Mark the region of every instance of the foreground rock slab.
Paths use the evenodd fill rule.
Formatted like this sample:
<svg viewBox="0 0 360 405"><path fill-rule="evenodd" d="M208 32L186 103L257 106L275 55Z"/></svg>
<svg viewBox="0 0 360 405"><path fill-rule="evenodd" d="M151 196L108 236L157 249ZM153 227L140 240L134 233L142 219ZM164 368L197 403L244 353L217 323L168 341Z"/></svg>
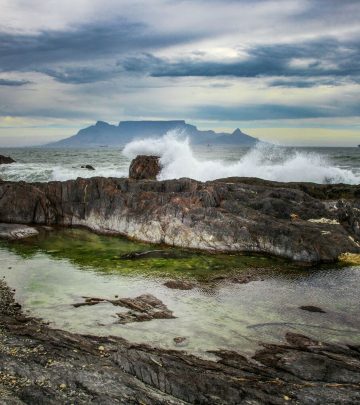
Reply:
<svg viewBox="0 0 360 405"><path fill-rule="evenodd" d="M85 336L52 329L40 321L24 316L6 285L0 280L0 403L37 405L44 404L154 404L272 404L355 404L360 402L360 346L337 345L320 342L289 332L283 345L265 345L249 360L237 352L216 351L217 361L204 360L178 351L163 350L144 345L134 345L120 338ZM185 343L184 338L178 337L179 344Z"/></svg>
<svg viewBox="0 0 360 405"><path fill-rule="evenodd" d="M119 234L143 241L217 252L255 252L280 256L298 261L310 263L335 261L343 253L360 254L360 186L340 185L321 185L309 183L280 183L248 178L230 178L202 183L189 179L161 181L102 178L95 178L46 183L0 182L0 222L49 225L84 226L99 233Z"/></svg>

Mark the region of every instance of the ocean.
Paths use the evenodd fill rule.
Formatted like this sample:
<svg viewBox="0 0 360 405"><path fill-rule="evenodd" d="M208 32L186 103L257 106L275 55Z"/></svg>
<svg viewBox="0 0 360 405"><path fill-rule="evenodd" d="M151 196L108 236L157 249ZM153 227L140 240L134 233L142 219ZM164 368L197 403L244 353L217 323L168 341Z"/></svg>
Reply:
<svg viewBox="0 0 360 405"><path fill-rule="evenodd" d="M160 156L163 169L158 179L167 179L187 177L203 181L233 176L254 177L277 181L301 181L321 183L337 183L360 184L360 148L331 147L284 147L261 144L251 148L235 146L193 146L186 140L169 135L158 139L135 140L124 147L106 147L86 149L4 148L0 149L0 154L8 155L17 160L15 164L0 166L0 179L14 181L41 182L74 179L78 177L86 178L95 176L116 177L127 176L131 159L139 154L150 154ZM80 167L87 164L91 165L96 169L92 171Z"/></svg>

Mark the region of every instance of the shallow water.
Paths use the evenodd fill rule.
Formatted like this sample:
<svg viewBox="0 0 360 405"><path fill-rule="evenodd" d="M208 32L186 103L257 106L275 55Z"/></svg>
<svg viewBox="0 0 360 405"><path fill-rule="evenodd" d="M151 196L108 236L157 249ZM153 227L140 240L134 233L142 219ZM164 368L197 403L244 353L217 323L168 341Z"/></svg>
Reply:
<svg viewBox="0 0 360 405"><path fill-rule="evenodd" d="M54 327L84 333L121 336L133 342L142 342L166 348L178 348L173 341L173 337L187 337L187 345L180 348L204 356L206 351L222 348L250 354L257 348L259 342L281 342L286 331L297 332L328 341L360 343L360 302L358 298L360 286L360 267L339 267L299 268L283 260L257 256L189 254L185 259L148 259L132 261L118 259L121 254L131 251L141 251L155 248L146 244L140 244L118 237L100 236L81 229L61 229L42 233L38 236L22 242L0 243L0 274L16 292L16 298L30 314L46 320ZM123 310L108 303L103 303L93 306L74 308L74 303L83 301L83 296L99 297L112 299L116 296L123 297L134 297L148 292L163 301L174 314L177 319L162 319L123 325L115 324L117 313ZM196 284L196 288L188 291L172 290L163 285L164 281L175 278L190 280ZM261 274L262 281L254 281L247 284L237 284L225 278L249 272ZM298 308L303 305L313 305L321 307L326 313L309 313Z"/></svg>

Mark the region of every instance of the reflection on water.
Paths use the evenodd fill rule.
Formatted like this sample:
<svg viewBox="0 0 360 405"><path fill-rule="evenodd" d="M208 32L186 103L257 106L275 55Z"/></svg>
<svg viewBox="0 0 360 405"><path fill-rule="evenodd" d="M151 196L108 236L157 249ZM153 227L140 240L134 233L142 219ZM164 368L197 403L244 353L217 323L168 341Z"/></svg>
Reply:
<svg viewBox="0 0 360 405"><path fill-rule="evenodd" d="M165 259L123 260L119 258L124 252L154 249L148 245L132 242L122 238L96 235L87 231L78 229L63 229L50 232L43 232L40 236L20 242L0 244L1 276L5 276L9 285L16 289L16 298L28 312L50 322L52 326L78 332L108 335L118 335L135 342L143 342L167 348L176 348L173 338L180 336L187 338L187 345L183 349L201 354L208 350L223 348L249 353L255 349L259 341L278 342L282 340L285 332L290 330L325 340L334 341L360 343L359 295L360 277L360 267L322 268L298 268L283 260L254 256L189 254L179 259ZM119 308L106 302L93 306L74 308L72 304L83 301L82 296L99 297L113 299L117 297L135 297L149 292L163 301L174 314L177 319L161 319L124 325L114 324ZM196 284L194 289L185 291L169 289L163 285L164 281L175 278L186 278ZM240 284L227 280L226 276L234 277L248 272L261 274L261 281ZM322 308L326 313L311 313L298 308L304 305L314 305Z"/></svg>

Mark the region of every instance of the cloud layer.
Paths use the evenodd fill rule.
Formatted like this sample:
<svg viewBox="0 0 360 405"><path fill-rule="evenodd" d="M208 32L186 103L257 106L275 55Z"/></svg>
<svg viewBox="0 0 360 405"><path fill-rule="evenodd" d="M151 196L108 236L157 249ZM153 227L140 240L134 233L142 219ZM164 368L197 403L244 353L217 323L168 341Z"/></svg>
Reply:
<svg viewBox="0 0 360 405"><path fill-rule="evenodd" d="M92 120L103 119L111 121L142 118L185 118L203 126L224 127L267 121L271 126L282 126L285 120L292 120L294 126L300 127L308 120L326 119L326 126L337 125L337 120L347 116L349 125L358 130L360 126L360 1L314 0L199 0L195 1L155 0L148 2L137 0L83 0L76 2L65 0L60 4L39 1L4 0L0 23L0 142L4 117L20 117L39 120L63 119L62 125L80 127Z"/></svg>

